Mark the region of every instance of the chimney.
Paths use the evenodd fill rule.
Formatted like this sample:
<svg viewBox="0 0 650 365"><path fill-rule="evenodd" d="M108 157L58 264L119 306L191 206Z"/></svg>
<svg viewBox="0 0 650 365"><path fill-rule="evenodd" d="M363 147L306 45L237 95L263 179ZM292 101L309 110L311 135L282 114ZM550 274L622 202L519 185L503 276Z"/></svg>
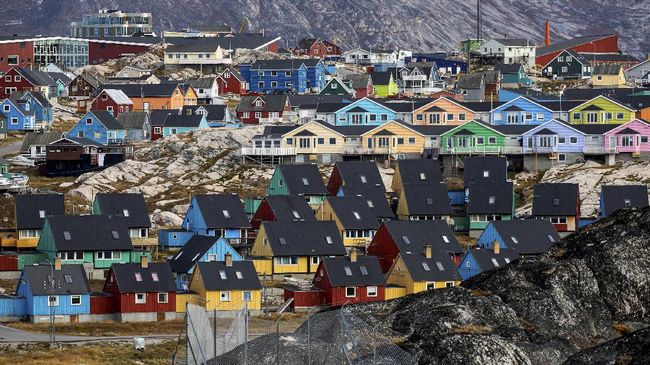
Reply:
<svg viewBox="0 0 650 365"><path fill-rule="evenodd" d="M226 267L231 267L233 266L233 262L232 255L231 253L226 253L225 256L225 263Z"/></svg>
<svg viewBox="0 0 650 365"><path fill-rule="evenodd" d="M54 270L56 271L60 271L61 269L61 258L57 257L54 260Z"/></svg>
<svg viewBox="0 0 650 365"><path fill-rule="evenodd" d="M500 245L498 241L496 240L494 240L493 243L493 250L496 255L500 254Z"/></svg>
<svg viewBox="0 0 650 365"><path fill-rule="evenodd" d="M432 256L432 246L427 244L427 245L424 246L424 254L427 259L430 259Z"/></svg>
<svg viewBox="0 0 650 365"><path fill-rule="evenodd" d="M357 262L358 255L357 250L353 248L350 252L349 254L350 260L351 263Z"/></svg>
<svg viewBox="0 0 650 365"><path fill-rule="evenodd" d="M550 23L547 19L545 26L545 46L547 46L547 47L551 44L551 40L550 38L551 36Z"/></svg>
<svg viewBox="0 0 650 365"><path fill-rule="evenodd" d="M148 259L146 255L142 255L141 257L140 255L140 266L143 268L148 268Z"/></svg>

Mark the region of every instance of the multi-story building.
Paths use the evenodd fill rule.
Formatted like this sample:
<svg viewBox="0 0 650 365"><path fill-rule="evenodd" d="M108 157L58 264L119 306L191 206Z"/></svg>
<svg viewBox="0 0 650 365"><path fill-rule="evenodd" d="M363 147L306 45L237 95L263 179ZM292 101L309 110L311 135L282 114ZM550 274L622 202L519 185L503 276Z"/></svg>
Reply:
<svg viewBox="0 0 650 365"><path fill-rule="evenodd" d="M127 37L139 33L152 33L152 13L128 13L117 10L102 9L97 13L84 15L82 21L78 22L73 22L70 24L71 30L70 35L74 37Z"/></svg>

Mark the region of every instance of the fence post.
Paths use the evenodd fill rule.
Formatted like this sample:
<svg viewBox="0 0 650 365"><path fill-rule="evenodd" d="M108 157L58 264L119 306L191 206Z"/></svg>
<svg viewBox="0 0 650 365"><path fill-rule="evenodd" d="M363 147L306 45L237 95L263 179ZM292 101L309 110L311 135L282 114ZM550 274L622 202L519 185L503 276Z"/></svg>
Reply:
<svg viewBox="0 0 650 365"><path fill-rule="evenodd" d="M248 308L247 303L249 302L245 302L244 305L244 364L246 365L248 364L247 360L249 359L247 358L248 352L248 344L247 346L248 338L248 323L249 325L248 318Z"/></svg>
<svg viewBox="0 0 650 365"><path fill-rule="evenodd" d="M213 350L215 359L217 356L217 312L216 307L213 311L213 340L214 350Z"/></svg>

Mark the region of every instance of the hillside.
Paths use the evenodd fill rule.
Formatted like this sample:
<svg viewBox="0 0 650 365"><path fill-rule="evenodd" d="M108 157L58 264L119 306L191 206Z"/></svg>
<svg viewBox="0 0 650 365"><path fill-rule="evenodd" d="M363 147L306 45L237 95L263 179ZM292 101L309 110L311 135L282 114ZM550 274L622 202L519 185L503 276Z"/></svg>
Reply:
<svg viewBox="0 0 650 365"><path fill-rule="evenodd" d="M425 51L456 48L460 40L475 36L476 1L439 0L431 1L418 0L400 1L374 0L355 1L341 0L325 0L316 2L305 0L216 0L212 1L186 0L175 1L169 0L146 1L142 0L76 0L70 1L48 0L6 0L4 6L12 10L0 25L0 34L67 34L70 21L81 19L83 13L91 13L101 8L119 8L123 10L149 11L153 13L155 29L176 29L226 23L237 30L245 14L250 20L249 31L265 30L266 34L280 35L293 45L303 36L310 35L333 38L348 49L356 46L406 48ZM485 38L499 36L526 37L538 42L542 42L544 21L552 20L554 38L617 32L621 33L623 46L630 52L639 56L650 47L650 2L646 0L627 0L623 2L608 0L541 0L523 1L501 0L482 0Z"/></svg>

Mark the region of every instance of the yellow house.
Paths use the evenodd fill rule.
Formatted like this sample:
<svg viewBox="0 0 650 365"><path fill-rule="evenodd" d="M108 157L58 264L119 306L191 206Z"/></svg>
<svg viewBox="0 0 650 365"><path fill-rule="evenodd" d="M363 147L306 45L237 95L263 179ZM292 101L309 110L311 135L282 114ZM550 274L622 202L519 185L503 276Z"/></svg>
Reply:
<svg viewBox="0 0 650 365"><path fill-rule="evenodd" d="M376 231L379 226L379 220L369 205L368 200L360 197L350 196L346 197L327 197L316 212L317 219L323 221L334 221L343 240L343 243L346 248L356 247L365 250L374 236Z"/></svg>
<svg viewBox="0 0 650 365"><path fill-rule="evenodd" d="M294 148L297 155L334 154L341 154L344 145L345 135L335 130L327 123L320 121L311 121L283 135L282 140L282 147L289 148Z"/></svg>
<svg viewBox="0 0 650 365"><path fill-rule="evenodd" d="M303 222L298 223L273 221L271 222L262 222L256 238L251 253L255 262L255 267L259 275L288 275L311 274L315 273L320 262L320 257L329 256L342 256L347 254L342 239L335 222L331 221Z"/></svg>
<svg viewBox="0 0 650 365"><path fill-rule="evenodd" d="M197 101L198 97L196 91L191 85L187 84L188 85L182 85L181 91L183 92L183 106L186 106L197 105Z"/></svg>
<svg viewBox="0 0 650 365"><path fill-rule="evenodd" d="M420 159L414 159L410 160L400 160L396 161L395 170L390 188L396 193L400 195L404 185L430 185L434 183L439 183L443 181L440 164L438 160Z"/></svg>
<svg viewBox="0 0 650 365"><path fill-rule="evenodd" d="M614 64L599 64L594 67L592 78L592 86L595 88L617 88L626 85L626 79L623 66Z"/></svg>
<svg viewBox="0 0 650 365"><path fill-rule="evenodd" d="M460 125L466 122L474 119L474 115L473 111L463 106L457 102L445 97L441 97L413 111L413 125Z"/></svg>
<svg viewBox="0 0 650 365"><path fill-rule="evenodd" d="M433 252L431 245L425 245L424 252L414 252L400 253L396 258L387 274L387 284L400 287L404 287L407 295L429 290L457 286L462 280L460 275L448 253L442 251L438 252Z"/></svg>
<svg viewBox="0 0 650 365"><path fill-rule="evenodd" d="M400 220L425 220L442 219L450 221L452 212L446 184L442 182L425 185L404 185L400 194L396 212Z"/></svg>
<svg viewBox="0 0 650 365"><path fill-rule="evenodd" d="M197 294L196 301L208 310L227 311L235 311L240 310L245 306L250 310L261 310L261 285L252 261L233 261L231 256L226 254L225 261L213 261L197 263L190 282L189 289Z"/></svg>
<svg viewBox="0 0 650 365"><path fill-rule="evenodd" d="M414 129L409 124L399 121L393 120L376 127L366 132L361 135L361 144L368 154L380 155L393 154L402 154L419 155L423 152L427 138L424 134Z"/></svg>

